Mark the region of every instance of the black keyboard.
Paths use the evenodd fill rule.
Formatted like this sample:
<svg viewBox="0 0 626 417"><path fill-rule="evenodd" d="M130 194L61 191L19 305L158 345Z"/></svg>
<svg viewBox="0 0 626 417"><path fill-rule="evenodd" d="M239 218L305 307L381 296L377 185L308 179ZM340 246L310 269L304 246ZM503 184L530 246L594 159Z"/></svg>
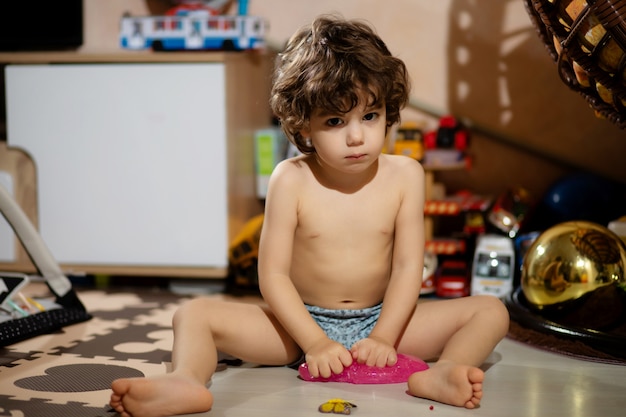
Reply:
<svg viewBox="0 0 626 417"><path fill-rule="evenodd" d="M45 311L21 318L10 320L0 323L0 347L6 346L40 335L54 332L65 326L89 320L92 316L83 309L73 308L60 308Z"/></svg>

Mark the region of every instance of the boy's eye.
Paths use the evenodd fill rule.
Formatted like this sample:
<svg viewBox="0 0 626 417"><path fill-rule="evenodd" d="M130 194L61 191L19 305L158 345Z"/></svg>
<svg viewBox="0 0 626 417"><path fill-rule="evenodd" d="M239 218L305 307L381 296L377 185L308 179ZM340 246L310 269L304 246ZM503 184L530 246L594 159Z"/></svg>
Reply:
<svg viewBox="0 0 626 417"><path fill-rule="evenodd" d="M343 121L339 118L331 118L326 121L327 125L332 126L337 126L341 124L342 122Z"/></svg>
<svg viewBox="0 0 626 417"><path fill-rule="evenodd" d="M369 121L376 119L378 116L378 114L376 113L367 113L363 118L364 120Z"/></svg>

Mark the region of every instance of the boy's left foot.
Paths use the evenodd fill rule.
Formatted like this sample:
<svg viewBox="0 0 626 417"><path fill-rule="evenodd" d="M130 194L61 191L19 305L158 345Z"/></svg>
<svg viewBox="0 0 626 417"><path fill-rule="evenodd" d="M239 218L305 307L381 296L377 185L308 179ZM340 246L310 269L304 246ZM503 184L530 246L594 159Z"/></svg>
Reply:
<svg viewBox="0 0 626 417"><path fill-rule="evenodd" d="M412 395L423 398L434 400L443 403L472 409L479 406L483 394L482 385L484 378L484 373L481 369L471 366L461 365L451 362L446 361L437 363L427 370L411 375L408 382L409 392Z"/></svg>

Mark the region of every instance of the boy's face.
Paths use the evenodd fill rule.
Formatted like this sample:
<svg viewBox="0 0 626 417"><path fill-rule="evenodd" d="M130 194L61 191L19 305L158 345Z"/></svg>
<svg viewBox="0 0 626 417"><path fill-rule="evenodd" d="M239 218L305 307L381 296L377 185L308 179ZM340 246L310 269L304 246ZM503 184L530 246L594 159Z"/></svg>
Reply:
<svg viewBox="0 0 626 417"><path fill-rule="evenodd" d="M304 137L310 137L319 161L324 164L343 172L358 172L368 167L378 159L384 145L386 133L386 113L384 104L376 107L367 106L365 100L361 100L360 104L347 113L330 114L320 110L314 111L310 119L308 129L301 132Z"/></svg>

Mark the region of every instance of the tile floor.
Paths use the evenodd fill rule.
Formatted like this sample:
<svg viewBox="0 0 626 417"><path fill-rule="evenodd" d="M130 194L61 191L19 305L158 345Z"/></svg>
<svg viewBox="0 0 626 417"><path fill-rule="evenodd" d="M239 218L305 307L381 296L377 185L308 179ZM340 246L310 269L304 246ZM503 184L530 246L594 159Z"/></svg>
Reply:
<svg viewBox="0 0 626 417"><path fill-rule="evenodd" d="M381 385L360 385L305 382L297 378L297 372L288 368L230 368L214 376L211 388L216 400L213 411L196 416L224 417L229 416L282 417L320 416L317 407L329 399L339 397L350 401L358 406L351 413L358 417L460 416L491 417L621 417L626 415L626 366L604 364L584 361L540 350L505 338L496 348L485 364L486 373L485 394L480 409L468 410L412 397L406 394L404 384Z"/></svg>

